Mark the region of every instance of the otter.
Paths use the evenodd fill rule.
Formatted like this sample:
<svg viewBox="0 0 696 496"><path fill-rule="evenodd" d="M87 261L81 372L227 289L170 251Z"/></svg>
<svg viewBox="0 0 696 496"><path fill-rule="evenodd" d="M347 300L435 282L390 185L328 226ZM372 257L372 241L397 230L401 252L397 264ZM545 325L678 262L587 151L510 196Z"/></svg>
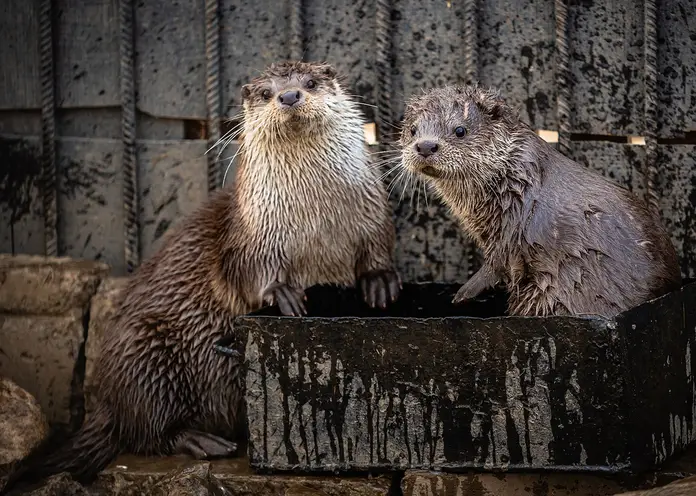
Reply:
<svg viewBox="0 0 696 496"><path fill-rule="evenodd" d="M121 452L160 455L183 453L199 459L235 455L243 386L241 361L219 356L213 349L214 342L231 332L234 317L268 305L277 305L284 316L306 315L304 289L314 285L359 286L369 307L384 307L397 299L402 285L393 263L395 232L385 187L377 171L369 166L361 110L344 90L332 65L321 63L285 62L274 64L242 88L243 122L235 183L220 190L168 234L158 252L137 269L128 284L108 335L104 336L95 376L99 387L98 406L74 435L56 451L39 451L23 461L12 474L5 490L19 481L37 480L65 470L82 483L90 481ZM237 336L237 347L242 351L244 336Z"/></svg>
<svg viewBox="0 0 696 496"><path fill-rule="evenodd" d="M484 264L459 290L452 302L457 304L471 299L502 282L508 293L508 311L510 315L533 316L594 314L609 317L678 288L681 280L676 252L656 212L626 189L561 154L529 128L495 90L476 86L451 85L425 92L408 100L400 139L401 165L406 171L424 179L449 208L483 253Z"/></svg>

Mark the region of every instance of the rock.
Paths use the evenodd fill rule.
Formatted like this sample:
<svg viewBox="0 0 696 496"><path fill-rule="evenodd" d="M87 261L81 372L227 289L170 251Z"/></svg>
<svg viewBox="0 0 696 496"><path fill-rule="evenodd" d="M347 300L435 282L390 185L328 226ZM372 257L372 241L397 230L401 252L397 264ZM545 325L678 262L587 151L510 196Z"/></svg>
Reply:
<svg viewBox="0 0 696 496"><path fill-rule="evenodd" d="M91 488L101 494L125 496L135 496L143 494L154 496L222 496L231 494L212 474L210 470L210 464L205 462L192 462L167 473L161 473L146 477L134 477L127 473L112 473L107 476L101 476L97 483Z"/></svg>
<svg viewBox="0 0 696 496"><path fill-rule="evenodd" d="M591 474L555 473L540 474L508 473L485 473L455 474L421 471L407 471L401 483L401 488L404 496L536 496L540 494L558 496L606 496L626 489L619 480Z"/></svg>
<svg viewBox="0 0 696 496"><path fill-rule="evenodd" d="M88 335L85 347L85 354L86 360L84 381L85 411L87 416L94 410L95 402L95 392L98 386L94 381L94 367L99 354L102 336L107 332L109 321L116 310L120 296L128 280L128 277L110 277L103 280L91 301Z"/></svg>
<svg viewBox="0 0 696 496"><path fill-rule="evenodd" d="M24 458L35 446L39 444L48 433L48 423L38 403L34 397L11 380L4 378L0 378L0 466Z"/></svg>
<svg viewBox="0 0 696 496"><path fill-rule="evenodd" d="M295 496L383 496L388 494L392 478L388 475L373 478L363 477L301 476L276 474L272 475L257 474L251 471L247 459L241 457L203 462L198 462L186 457L174 457L150 458L131 455L122 455L109 468L100 474L96 487L104 494L135 495L144 494L166 494L161 491L173 491L167 494L232 494L236 496L274 495ZM222 484L227 492L218 492L217 484ZM195 487L199 491L213 491L208 493L204 492L175 492L179 491L190 491Z"/></svg>
<svg viewBox="0 0 696 496"><path fill-rule="evenodd" d="M696 476L691 476L678 481L673 482L665 486L646 490L628 492L619 494L615 496L691 496L696 494Z"/></svg>
<svg viewBox="0 0 696 496"><path fill-rule="evenodd" d="M83 315L82 310L74 309L60 316L0 315L0 375L12 380L35 397L41 406L50 423L68 424L71 419L72 382L81 346L84 340Z"/></svg>
<svg viewBox="0 0 696 496"><path fill-rule="evenodd" d="M73 308L85 308L98 286L100 281L109 271L109 266L99 262L39 256L0 254L0 312L19 314L59 315Z"/></svg>
<svg viewBox="0 0 696 496"><path fill-rule="evenodd" d="M71 478L69 474L64 473L53 476L47 479L46 483L37 489L27 493L27 496L78 496L87 495L88 493L85 488Z"/></svg>
<svg viewBox="0 0 696 496"><path fill-rule="evenodd" d="M230 494L211 473L209 463L199 463L192 466L181 469L167 476L160 482L153 487L148 493L154 496L184 496L188 495L197 496L219 496Z"/></svg>

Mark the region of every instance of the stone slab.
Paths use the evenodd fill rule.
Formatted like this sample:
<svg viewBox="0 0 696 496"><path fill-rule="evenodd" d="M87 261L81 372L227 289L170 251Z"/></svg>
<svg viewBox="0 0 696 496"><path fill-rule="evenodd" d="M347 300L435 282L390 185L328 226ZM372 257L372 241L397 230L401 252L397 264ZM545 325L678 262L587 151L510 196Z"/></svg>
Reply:
<svg viewBox="0 0 696 496"><path fill-rule="evenodd" d="M565 496L609 496L626 489L626 486L614 478L585 474L542 474L500 473L494 474L488 473L452 474L422 471L407 471L401 483L403 496Z"/></svg>
<svg viewBox="0 0 696 496"><path fill-rule="evenodd" d="M40 256L0 254L0 312L30 315L60 315L72 309L85 309L100 282L110 269L106 264L85 260L76 260L65 257L44 257Z"/></svg>
<svg viewBox="0 0 696 496"><path fill-rule="evenodd" d="M308 291L309 318L277 318L277 308L235 319L235 331L248 338L246 348L246 406L249 429L249 455L253 468L303 471L429 469L451 470L482 469L625 472L654 468L681 451L696 438L693 414L695 368L690 351L695 345L696 310L691 303L696 296L696 282L673 293L610 319L569 317L538 318L496 317L504 306L504 295L491 296L457 309L449 303L458 286L405 284L401 298L387 313L368 310L355 291L314 288Z"/></svg>
<svg viewBox="0 0 696 496"><path fill-rule="evenodd" d="M665 486L649 489L622 493L616 496L691 496L696 494L696 476L692 476L684 479L673 482Z"/></svg>
<svg viewBox="0 0 696 496"><path fill-rule="evenodd" d="M49 423L68 424L71 420L71 404L73 400L72 384L79 353L84 340L83 313L82 309L73 309L60 316L32 316L0 314L0 376L4 376L12 380L36 398L46 415Z"/></svg>
<svg viewBox="0 0 696 496"><path fill-rule="evenodd" d="M209 461L210 473L234 496L278 495L297 496L301 495L314 496L386 496L389 492L392 478L388 475L377 477L360 476L339 478L334 476L324 477L273 475L262 475L251 472L246 457ZM198 465L206 465L186 457L147 458L124 454L99 475L98 487L118 487L121 491L128 487L137 487L142 491L138 494L150 494L147 490L151 487L161 486L164 479L174 472L189 469Z"/></svg>
<svg viewBox="0 0 696 496"><path fill-rule="evenodd" d="M123 289L128 281L128 277L111 277L103 280L91 301L87 338L85 346L85 367L84 384L85 414L89 415L95 408L95 394L98 389L98 385L94 379L94 373L95 365L99 357L102 336L109 331L109 323L118 306L120 297L123 293Z"/></svg>

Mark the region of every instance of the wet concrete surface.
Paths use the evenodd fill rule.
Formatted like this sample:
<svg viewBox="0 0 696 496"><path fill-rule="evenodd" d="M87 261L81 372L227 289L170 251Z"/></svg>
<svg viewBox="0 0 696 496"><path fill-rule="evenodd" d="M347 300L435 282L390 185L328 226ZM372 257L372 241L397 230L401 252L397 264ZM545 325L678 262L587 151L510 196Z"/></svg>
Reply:
<svg viewBox="0 0 696 496"><path fill-rule="evenodd" d="M174 472L184 470L202 463L209 464L210 472L232 495L260 494L355 495L408 495L421 494L417 481L428 479L429 485L458 487L452 494L486 496L493 493L538 496L564 495L583 496L607 496L625 492L660 487L683 478L696 476L696 446L692 446L683 454L665 465L659 471L630 475L607 475L584 473L471 473L458 475L435 472L406 472L406 478L402 479L403 473L385 474L373 477L366 474L359 474L336 476L316 476L287 473L266 474L253 471L246 457L212 460L208 462L200 462L185 456L153 457L122 455L103 472L98 483L102 488L123 488L125 484L135 484L139 490L144 490ZM123 489L105 494L125 494Z"/></svg>

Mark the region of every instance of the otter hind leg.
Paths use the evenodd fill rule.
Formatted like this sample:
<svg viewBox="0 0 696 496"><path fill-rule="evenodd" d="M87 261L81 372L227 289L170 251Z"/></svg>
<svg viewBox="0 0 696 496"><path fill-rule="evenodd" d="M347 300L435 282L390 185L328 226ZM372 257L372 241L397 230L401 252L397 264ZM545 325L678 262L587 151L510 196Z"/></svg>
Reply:
<svg viewBox="0 0 696 496"><path fill-rule="evenodd" d="M174 452L180 454L188 454L197 459L206 459L233 456L237 450L237 444L215 435L195 430L186 430L181 433L174 446Z"/></svg>

